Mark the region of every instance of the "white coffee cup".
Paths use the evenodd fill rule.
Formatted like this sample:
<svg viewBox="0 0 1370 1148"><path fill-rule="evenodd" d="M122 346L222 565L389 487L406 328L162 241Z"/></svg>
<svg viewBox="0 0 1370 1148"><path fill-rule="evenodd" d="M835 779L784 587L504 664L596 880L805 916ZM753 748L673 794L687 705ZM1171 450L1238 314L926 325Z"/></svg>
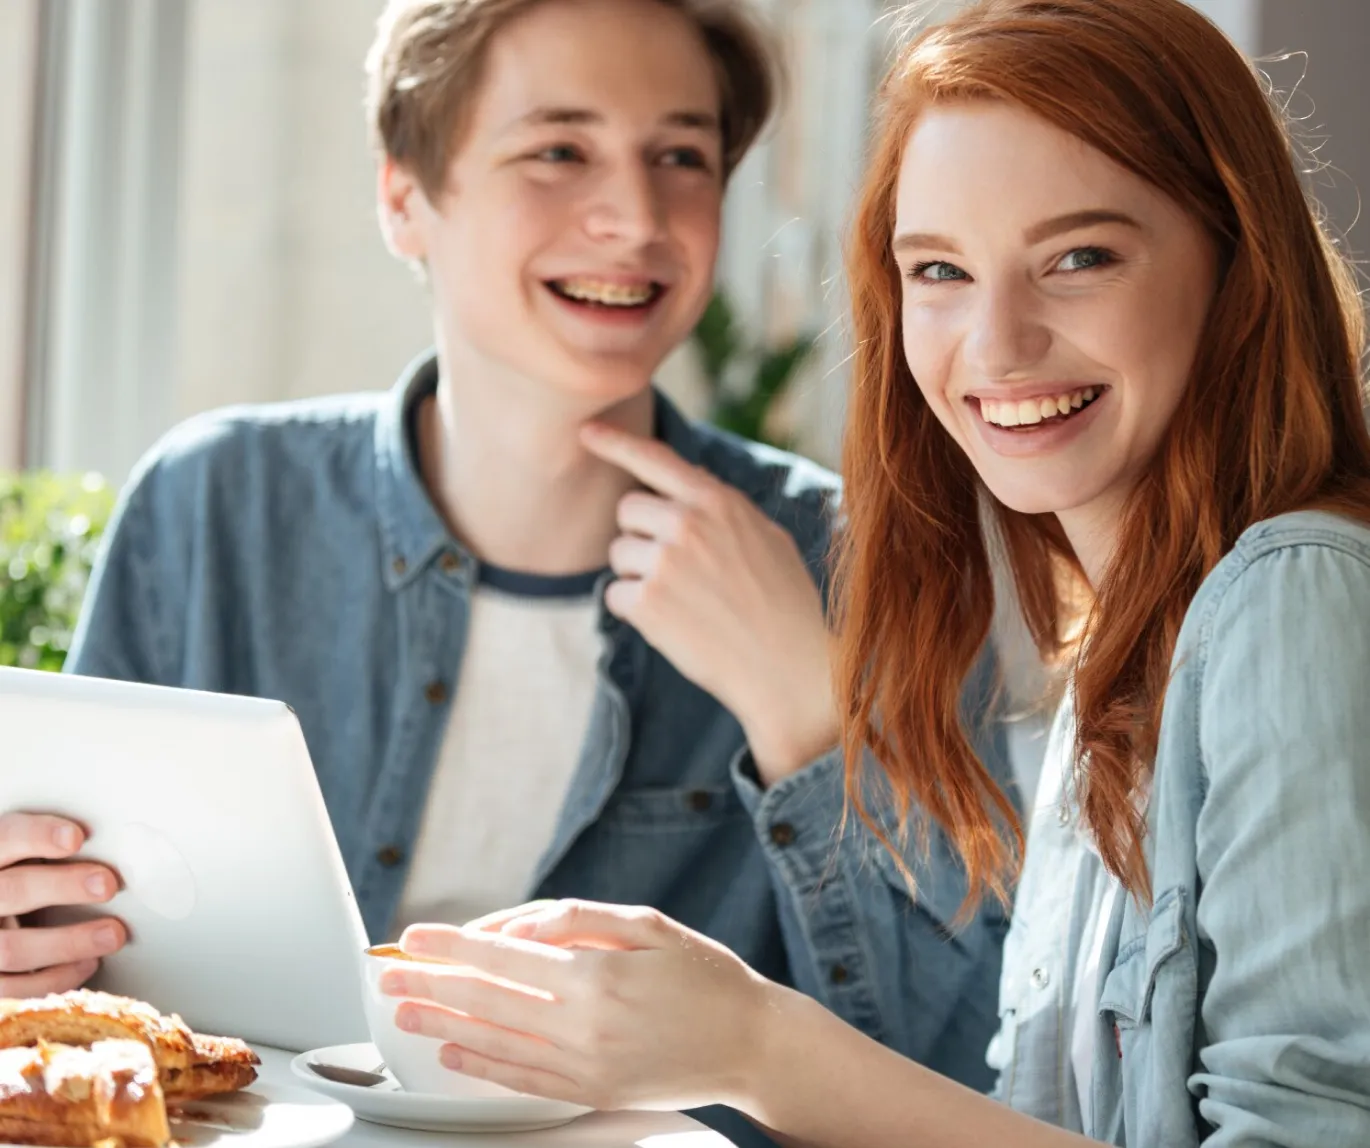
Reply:
<svg viewBox="0 0 1370 1148"><path fill-rule="evenodd" d="M439 1057L443 1042L433 1037L403 1031L396 1022L397 1009L406 998L383 994L380 985L382 976L389 969L413 969L415 964L444 965L405 953L393 944L368 948L365 953L365 1013L372 1041L389 1071L406 1092L433 1095L490 1098L522 1095L497 1084L466 1076L443 1065Z"/></svg>

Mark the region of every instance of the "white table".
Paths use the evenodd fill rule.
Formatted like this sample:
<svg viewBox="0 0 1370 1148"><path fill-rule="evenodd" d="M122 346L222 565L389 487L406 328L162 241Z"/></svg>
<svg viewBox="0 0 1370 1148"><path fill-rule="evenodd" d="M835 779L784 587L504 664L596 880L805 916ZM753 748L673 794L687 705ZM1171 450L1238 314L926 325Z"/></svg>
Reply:
<svg viewBox="0 0 1370 1148"><path fill-rule="evenodd" d="M736 1148L731 1141L682 1113L624 1113L592 1113L562 1127L541 1132L456 1134L412 1131L369 1123L358 1118L347 1134L335 1143L341 1148L537 1148ZM277 1050L256 1046L262 1060L260 1075L265 1082L296 1087L305 1087L289 1068L291 1054Z"/></svg>

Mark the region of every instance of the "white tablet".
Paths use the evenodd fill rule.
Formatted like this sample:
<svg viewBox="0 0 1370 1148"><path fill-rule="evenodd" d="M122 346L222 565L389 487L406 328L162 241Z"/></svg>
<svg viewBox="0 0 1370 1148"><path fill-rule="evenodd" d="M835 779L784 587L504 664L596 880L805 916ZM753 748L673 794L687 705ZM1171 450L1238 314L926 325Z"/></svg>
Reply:
<svg viewBox="0 0 1370 1148"><path fill-rule="evenodd" d="M178 1012L193 1028L295 1051L368 1039L361 998L361 958L367 938L298 722L284 703L0 667L0 809L61 814L85 826L89 836L80 856L107 863L120 875L124 888L109 904L48 914L66 920L113 914L127 923L131 943L106 961L92 986L145 1000L164 1012Z"/></svg>

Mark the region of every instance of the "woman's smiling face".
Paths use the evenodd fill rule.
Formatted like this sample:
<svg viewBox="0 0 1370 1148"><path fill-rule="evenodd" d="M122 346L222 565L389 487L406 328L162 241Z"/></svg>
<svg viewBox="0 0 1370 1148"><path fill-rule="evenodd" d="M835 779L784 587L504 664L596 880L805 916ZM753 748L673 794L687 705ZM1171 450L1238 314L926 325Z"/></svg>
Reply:
<svg viewBox="0 0 1370 1148"><path fill-rule="evenodd" d="M1216 251L1202 227L1159 190L1073 136L1011 103L986 100L934 106L921 116L906 145L899 178L893 246L903 281L903 336L906 360L923 396L996 498L1021 513L1058 513L1068 533L1112 531L1118 512L1156 451L1188 381L1216 280Z"/></svg>

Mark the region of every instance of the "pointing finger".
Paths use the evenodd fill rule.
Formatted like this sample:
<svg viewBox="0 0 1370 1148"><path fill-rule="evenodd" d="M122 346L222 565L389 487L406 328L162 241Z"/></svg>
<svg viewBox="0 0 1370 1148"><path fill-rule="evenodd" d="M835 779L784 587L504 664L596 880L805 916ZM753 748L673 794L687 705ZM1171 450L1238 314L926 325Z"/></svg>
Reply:
<svg viewBox="0 0 1370 1148"><path fill-rule="evenodd" d="M717 480L699 468L687 462L664 443L597 423L590 423L581 428L581 440L586 449L605 461L621 468L650 488L667 497L694 506L717 484Z"/></svg>

